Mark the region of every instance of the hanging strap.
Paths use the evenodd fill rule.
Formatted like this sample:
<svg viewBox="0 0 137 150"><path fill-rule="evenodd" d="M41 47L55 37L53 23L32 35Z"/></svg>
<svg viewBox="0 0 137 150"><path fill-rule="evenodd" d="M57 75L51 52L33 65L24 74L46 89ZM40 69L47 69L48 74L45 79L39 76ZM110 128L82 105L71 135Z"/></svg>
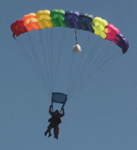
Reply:
<svg viewBox="0 0 137 150"><path fill-rule="evenodd" d="M75 28L75 34L76 44L78 44L77 39L77 32Z"/></svg>

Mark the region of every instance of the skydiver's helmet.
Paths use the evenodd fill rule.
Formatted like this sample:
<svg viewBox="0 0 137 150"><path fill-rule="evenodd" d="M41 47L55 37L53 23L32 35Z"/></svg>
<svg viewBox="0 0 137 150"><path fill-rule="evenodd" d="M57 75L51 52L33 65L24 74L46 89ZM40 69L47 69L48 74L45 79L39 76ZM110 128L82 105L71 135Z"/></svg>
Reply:
<svg viewBox="0 0 137 150"><path fill-rule="evenodd" d="M79 44L75 44L73 47L73 51L77 52L78 53L82 51L81 46Z"/></svg>
<svg viewBox="0 0 137 150"><path fill-rule="evenodd" d="M59 114L59 110L56 110L55 113L58 114Z"/></svg>

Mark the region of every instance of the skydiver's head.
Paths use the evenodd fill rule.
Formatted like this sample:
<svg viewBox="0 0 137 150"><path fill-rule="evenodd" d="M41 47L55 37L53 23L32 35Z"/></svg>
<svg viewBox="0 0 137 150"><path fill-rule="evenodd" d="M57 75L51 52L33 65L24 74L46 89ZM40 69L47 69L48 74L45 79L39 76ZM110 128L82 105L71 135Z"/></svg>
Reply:
<svg viewBox="0 0 137 150"><path fill-rule="evenodd" d="M56 109L55 113L59 114L59 111L57 110Z"/></svg>

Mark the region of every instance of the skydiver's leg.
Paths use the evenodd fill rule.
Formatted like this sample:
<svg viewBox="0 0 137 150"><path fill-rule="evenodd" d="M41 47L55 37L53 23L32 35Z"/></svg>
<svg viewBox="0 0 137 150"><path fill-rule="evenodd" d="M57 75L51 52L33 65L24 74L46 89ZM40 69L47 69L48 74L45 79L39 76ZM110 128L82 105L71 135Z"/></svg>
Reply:
<svg viewBox="0 0 137 150"><path fill-rule="evenodd" d="M47 129L45 133L45 137L47 134L48 133L49 133L49 137L48 135L49 138L52 134L51 133L52 125L51 122Z"/></svg>
<svg viewBox="0 0 137 150"><path fill-rule="evenodd" d="M59 132L59 128L58 125L54 127L54 138L58 139Z"/></svg>

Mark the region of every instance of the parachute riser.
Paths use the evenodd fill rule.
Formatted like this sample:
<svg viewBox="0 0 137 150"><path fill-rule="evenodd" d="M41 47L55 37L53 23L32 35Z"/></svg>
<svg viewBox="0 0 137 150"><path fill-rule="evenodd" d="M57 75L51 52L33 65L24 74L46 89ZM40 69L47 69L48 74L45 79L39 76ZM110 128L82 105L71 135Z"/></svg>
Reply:
<svg viewBox="0 0 137 150"><path fill-rule="evenodd" d="M62 112L66 103L67 102L63 103L62 108L61 106L60 114Z"/></svg>
<svg viewBox="0 0 137 150"><path fill-rule="evenodd" d="M78 43L77 36L77 32L75 28L75 37L76 43L73 47L73 51L77 52L81 52L81 50L82 50L80 45Z"/></svg>
<svg viewBox="0 0 137 150"><path fill-rule="evenodd" d="M53 101L51 97L51 102L52 110L53 112Z"/></svg>

